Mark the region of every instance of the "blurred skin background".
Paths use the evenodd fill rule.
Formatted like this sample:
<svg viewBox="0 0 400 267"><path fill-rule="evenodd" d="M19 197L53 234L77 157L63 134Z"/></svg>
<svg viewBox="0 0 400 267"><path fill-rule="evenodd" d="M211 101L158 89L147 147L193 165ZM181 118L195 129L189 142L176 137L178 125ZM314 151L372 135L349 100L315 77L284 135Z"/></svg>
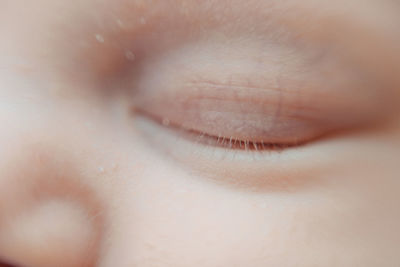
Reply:
<svg viewBox="0 0 400 267"><path fill-rule="evenodd" d="M387 0L296 0L206 0L78 0L1 0L0 6L0 261L6 266L35 267L222 266L400 266L400 124L400 2Z"/></svg>

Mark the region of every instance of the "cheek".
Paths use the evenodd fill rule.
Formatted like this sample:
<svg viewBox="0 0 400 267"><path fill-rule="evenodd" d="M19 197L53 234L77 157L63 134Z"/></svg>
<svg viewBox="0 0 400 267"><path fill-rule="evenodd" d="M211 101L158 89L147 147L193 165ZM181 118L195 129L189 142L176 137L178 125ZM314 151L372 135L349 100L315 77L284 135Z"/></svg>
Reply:
<svg viewBox="0 0 400 267"><path fill-rule="evenodd" d="M149 266L153 264L157 266L169 265L174 266L215 266L216 262L224 266L242 263L246 265L253 258L263 255L265 249L272 246L271 242L280 236L273 232L274 227L271 220L279 210L267 210L266 206L268 202L259 197L250 197L243 193L230 190L218 185L205 181L200 177L183 172L172 166L167 165L155 158L149 158L140 172L135 168L124 175L133 179L123 182L123 190L119 185L119 195L113 200L115 204L112 213L114 227L109 232L111 246L103 266L109 266L117 258L122 267L133 262L139 266Z"/></svg>
<svg viewBox="0 0 400 267"><path fill-rule="evenodd" d="M314 264L324 266L328 260L332 262L337 261L345 264L362 262L363 266L368 266L368 262L376 261L376 255L390 255L394 252L387 249L389 243L395 245L399 239L393 234L394 228L389 226L384 232L381 227L391 221L395 210L390 203L392 199L373 192L371 186L376 179L379 167L367 172L353 161L352 164L343 164L326 172L324 176L329 182L294 191L278 191L256 193L226 186L210 180L198 173L184 169L175 162L161 156L142 145L139 138L133 138L131 148L125 149L126 154L120 166L121 170L120 177L115 180L114 187L117 191L110 207L113 226L107 230L112 246L108 247L103 266L108 266L117 260L121 265L133 263L145 266L153 264L179 266L215 266L217 262L220 266L240 265L264 266L268 265L277 266L295 265L301 263L307 266ZM382 219L382 223L374 225L367 222L372 213ZM393 177L394 166L385 165L391 169L381 175L388 178ZM371 143L368 149L369 155L378 154L383 148L372 149ZM384 203L389 210L381 212L376 202ZM390 194L394 197L395 190L391 189Z"/></svg>

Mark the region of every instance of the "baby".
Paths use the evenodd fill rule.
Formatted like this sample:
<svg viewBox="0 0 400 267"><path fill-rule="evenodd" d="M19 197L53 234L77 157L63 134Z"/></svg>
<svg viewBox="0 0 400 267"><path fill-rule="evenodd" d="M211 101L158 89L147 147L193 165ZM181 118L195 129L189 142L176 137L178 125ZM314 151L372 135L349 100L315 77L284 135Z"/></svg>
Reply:
<svg viewBox="0 0 400 267"><path fill-rule="evenodd" d="M102 0L2 0L0 7L0 266L37 267L287 267L296 266L351 267L400 266L400 3L390 0Z"/></svg>

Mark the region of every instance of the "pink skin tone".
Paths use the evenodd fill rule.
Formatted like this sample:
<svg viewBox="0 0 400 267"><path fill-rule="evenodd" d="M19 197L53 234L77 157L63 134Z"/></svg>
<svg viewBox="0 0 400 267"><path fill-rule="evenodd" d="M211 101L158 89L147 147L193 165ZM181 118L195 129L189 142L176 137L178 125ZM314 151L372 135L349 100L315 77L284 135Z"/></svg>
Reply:
<svg viewBox="0 0 400 267"><path fill-rule="evenodd" d="M276 266L397 266L400 261L400 208L400 120L400 4L390 0L288 1L269 0L229 1L161 0L157 1L129 0L40 0L34 1L6 0L0 2L0 230L0 262L26 267L130 267L179 266L202 267L233 266L255 267Z"/></svg>

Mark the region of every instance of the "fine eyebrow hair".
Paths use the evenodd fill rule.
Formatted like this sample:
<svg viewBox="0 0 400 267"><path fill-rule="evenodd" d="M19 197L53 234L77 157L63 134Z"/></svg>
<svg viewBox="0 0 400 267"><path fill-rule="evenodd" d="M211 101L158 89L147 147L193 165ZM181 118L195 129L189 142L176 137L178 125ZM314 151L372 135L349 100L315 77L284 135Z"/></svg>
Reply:
<svg viewBox="0 0 400 267"><path fill-rule="evenodd" d="M112 17L117 17L126 24L125 33L135 36L143 30L143 22L154 35L164 32L184 30L194 35L199 34L210 34L214 31L223 32L225 39L234 34L239 35L247 35L252 34L260 38L269 38L283 43L287 42L300 41L338 51L345 57L350 58L363 67L374 68L371 72L381 71L383 75L388 69L397 69L400 61L399 45L400 41L400 7L389 0L340 0L336 1L322 0L306 0L302 1L294 0L248 0L245 4L239 0L211 0L207 1L185 0L155 0L151 1L137 0L119 0L106 3L108 13L113 13Z"/></svg>
<svg viewBox="0 0 400 267"><path fill-rule="evenodd" d="M321 34L321 30L328 35L356 29L349 29L355 24L368 28L370 32L384 32L387 25L394 22L400 23L399 15L400 7L387 0L339 0L335 1L323 0L305 0L301 1L293 0L248 0L245 5L241 0L210 0L206 1L188 0L155 0L151 1L137 0L119 0L115 1L105 1L103 11L107 15L114 13L112 17L119 17L130 26L140 26L143 22L150 23L154 21L163 22L174 20L189 27L194 27L194 21L206 30L212 30L207 27L223 28L230 30L238 30L242 28L248 31L274 31L277 25L286 26L299 34L311 36ZM163 23L158 23L160 27L164 27ZM372 18L372 22L367 20Z"/></svg>

